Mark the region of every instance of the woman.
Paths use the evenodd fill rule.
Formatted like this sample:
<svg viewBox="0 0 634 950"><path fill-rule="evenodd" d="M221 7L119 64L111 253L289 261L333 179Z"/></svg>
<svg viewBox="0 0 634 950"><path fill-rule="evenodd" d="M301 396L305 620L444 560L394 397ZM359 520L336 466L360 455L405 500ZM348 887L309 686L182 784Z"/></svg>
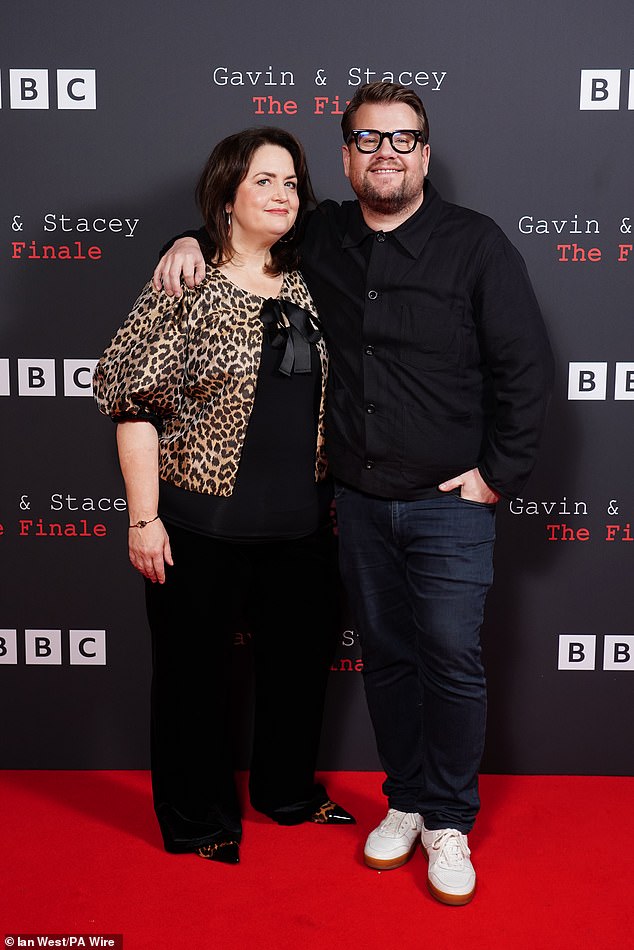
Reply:
<svg viewBox="0 0 634 950"><path fill-rule="evenodd" d="M280 823L354 823L352 816L332 802L314 776L327 676L337 635L338 582L334 539L329 514L331 493L323 450L323 422L327 359L312 300L297 269L296 232L313 193L302 147L293 136L276 128L257 128L234 134L216 145L198 183L197 196L211 240L211 255L202 284L175 300L147 285L95 370L95 391L100 410L118 420L117 439L130 516L129 551L131 563L146 577L146 602L153 643L152 720L152 772L154 805L167 851L194 852L212 860L238 863L241 826L229 738L228 675L234 632L247 624L253 638L255 677L255 722L249 788L252 805Z"/></svg>

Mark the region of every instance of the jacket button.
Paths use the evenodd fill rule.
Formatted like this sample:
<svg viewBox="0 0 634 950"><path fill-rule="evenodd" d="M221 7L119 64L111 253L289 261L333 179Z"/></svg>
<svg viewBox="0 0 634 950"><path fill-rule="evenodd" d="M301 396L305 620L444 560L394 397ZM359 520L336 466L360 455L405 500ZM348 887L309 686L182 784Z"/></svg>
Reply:
<svg viewBox="0 0 634 950"><path fill-rule="evenodd" d="M372 345L367 345L364 350L365 354L370 356L374 355L374 346Z"/></svg>
<svg viewBox="0 0 634 950"><path fill-rule="evenodd" d="M366 412L369 414L374 414L376 410L376 406L371 403L366 405Z"/></svg>
<svg viewBox="0 0 634 950"><path fill-rule="evenodd" d="M370 300L376 300L378 296L378 292L374 290L370 290L367 295Z"/></svg>
<svg viewBox="0 0 634 950"><path fill-rule="evenodd" d="M364 465L365 469L370 470L374 468L375 462L372 460L366 460Z"/></svg>

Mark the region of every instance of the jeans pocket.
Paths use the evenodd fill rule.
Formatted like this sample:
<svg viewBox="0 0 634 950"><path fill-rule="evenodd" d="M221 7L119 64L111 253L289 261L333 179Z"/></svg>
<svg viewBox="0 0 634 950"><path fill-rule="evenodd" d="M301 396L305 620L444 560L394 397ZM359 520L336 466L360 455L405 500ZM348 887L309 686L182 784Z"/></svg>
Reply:
<svg viewBox="0 0 634 950"><path fill-rule="evenodd" d="M458 494L455 495L458 501L466 505L484 509L495 510L497 506L497 502L491 503L482 502L466 498Z"/></svg>
<svg viewBox="0 0 634 950"><path fill-rule="evenodd" d="M342 497L346 490L346 486L339 482L335 480L334 491L334 497L335 501Z"/></svg>

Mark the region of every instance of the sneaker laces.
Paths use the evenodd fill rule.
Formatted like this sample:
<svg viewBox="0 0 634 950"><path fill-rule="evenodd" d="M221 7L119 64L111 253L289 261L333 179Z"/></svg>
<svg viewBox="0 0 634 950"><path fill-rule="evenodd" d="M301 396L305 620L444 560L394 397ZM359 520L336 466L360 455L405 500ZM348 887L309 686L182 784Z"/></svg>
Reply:
<svg viewBox="0 0 634 950"><path fill-rule="evenodd" d="M438 861L448 868L458 869L464 867L464 860L469 857L470 853L466 837L456 830L452 829L445 829L434 840L432 846L432 850L439 852Z"/></svg>
<svg viewBox="0 0 634 950"><path fill-rule="evenodd" d="M407 813L401 812L395 809L389 809L386 817L381 824L380 829L380 833L390 836L399 836L404 832L408 830L417 830L416 813Z"/></svg>

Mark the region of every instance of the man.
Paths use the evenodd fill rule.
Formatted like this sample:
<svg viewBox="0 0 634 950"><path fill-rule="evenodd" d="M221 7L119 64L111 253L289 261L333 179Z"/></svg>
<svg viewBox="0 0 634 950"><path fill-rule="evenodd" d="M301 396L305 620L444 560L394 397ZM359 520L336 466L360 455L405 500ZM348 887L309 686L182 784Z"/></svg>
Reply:
<svg viewBox="0 0 634 950"><path fill-rule="evenodd" d="M325 202L310 216L302 246L302 270L321 317L331 357L326 438L331 469L335 475L342 573L362 645L366 694L386 779L388 815L366 840L365 861L371 868L390 869L406 863L420 839L429 862L428 882L432 895L448 904L465 904L474 896L475 876L467 840L479 807L477 774L484 744L486 693L480 650L480 632L486 596L492 580L495 506L500 496L515 497L533 466L551 385L552 359L543 322L521 257L491 219L443 201L426 177L429 165L428 122L422 102L410 88L381 82L359 87L342 118L344 170L358 199L353 202ZM158 266L154 281L175 293L182 266L187 284L200 281L204 270L197 246L194 253L176 254Z"/></svg>

